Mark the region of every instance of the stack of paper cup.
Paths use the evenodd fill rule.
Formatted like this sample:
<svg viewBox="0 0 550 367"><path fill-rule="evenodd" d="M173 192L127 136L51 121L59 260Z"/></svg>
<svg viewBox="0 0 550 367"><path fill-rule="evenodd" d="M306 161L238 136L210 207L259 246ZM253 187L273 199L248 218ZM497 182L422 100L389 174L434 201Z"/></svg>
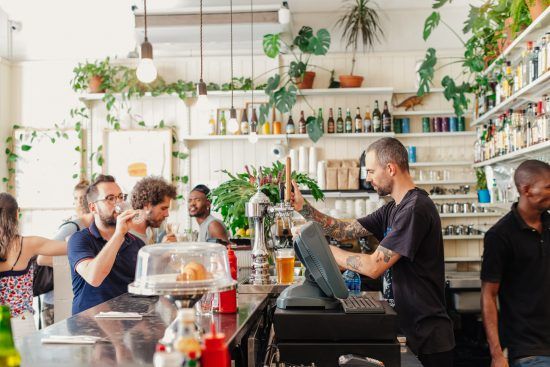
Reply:
<svg viewBox="0 0 550 367"><path fill-rule="evenodd" d="M319 161L317 165L317 180L319 187L322 191L326 189L326 162L324 161Z"/></svg>
<svg viewBox="0 0 550 367"><path fill-rule="evenodd" d="M355 202L355 217L357 218L364 217L366 208L364 200L360 199L356 199Z"/></svg>
<svg viewBox="0 0 550 367"><path fill-rule="evenodd" d="M366 202L366 215L372 214L377 208L377 202L370 199L367 199Z"/></svg>
<svg viewBox="0 0 550 367"><path fill-rule="evenodd" d="M299 158L298 167L299 167L298 171L302 173L308 174L309 168L308 152L308 148L306 147L300 147L299 150Z"/></svg>
<svg viewBox="0 0 550 367"><path fill-rule="evenodd" d="M309 170L309 176L313 178L317 177L318 163L317 152L317 148L313 147L309 147L309 167L308 172Z"/></svg>
<svg viewBox="0 0 550 367"><path fill-rule="evenodd" d="M289 152L289 156L291 161L291 165L292 171L296 171L298 168L298 151L294 149L290 149Z"/></svg>
<svg viewBox="0 0 550 367"><path fill-rule="evenodd" d="M338 211L343 212L347 211L345 209L345 204L344 200L336 200L335 203L335 209Z"/></svg>
<svg viewBox="0 0 550 367"><path fill-rule="evenodd" d="M355 210L354 201L351 199L347 199L346 202L346 212L349 218L353 217Z"/></svg>

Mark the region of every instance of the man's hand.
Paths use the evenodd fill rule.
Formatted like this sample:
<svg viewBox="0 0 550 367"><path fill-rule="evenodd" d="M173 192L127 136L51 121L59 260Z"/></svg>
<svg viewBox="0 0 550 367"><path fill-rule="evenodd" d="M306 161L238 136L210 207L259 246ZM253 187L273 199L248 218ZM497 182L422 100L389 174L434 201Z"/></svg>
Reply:
<svg viewBox="0 0 550 367"><path fill-rule="evenodd" d="M294 192L291 192L291 203L294 209L298 212L302 210L305 202L305 200L302 195L298 187L298 186L294 180L292 180L292 185L294 189Z"/></svg>
<svg viewBox="0 0 550 367"><path fill-rule="evenodd" d="M501 354L492 357L491 366L492 367L509 367L508 361L507 358L505 358L503 353L499 353Z"/></svg>
<svg viewBox="0 0 550 367"><path fill-rule="evenodd" d="M117 221L116 226L115 233L123 236L129 231L130 227L130 222L133 218L135 216L139 214L137 210L128 210L123 212L117 216Z"/></svg>
<svg viewBox="0 0 550 367"><path fill-rule="evenodd" d="M163 237L162 242L164 243L177 242L177 238L175 234L171 233L170 233L168 234L167 234Z"/></svg>

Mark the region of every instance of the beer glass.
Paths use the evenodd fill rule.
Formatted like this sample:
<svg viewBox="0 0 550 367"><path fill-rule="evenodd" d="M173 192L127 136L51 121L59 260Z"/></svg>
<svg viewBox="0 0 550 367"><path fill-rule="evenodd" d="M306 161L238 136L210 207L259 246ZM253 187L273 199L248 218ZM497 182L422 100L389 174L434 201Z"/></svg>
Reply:
<svg viewBox="0 0 550 367"><path fill-rule="evenodd" d="M280 284L292 284L294 280L294 268L295 254L293 248L286 248L284 249L278 249L275 254L276 259L277 281Z"/></svg>

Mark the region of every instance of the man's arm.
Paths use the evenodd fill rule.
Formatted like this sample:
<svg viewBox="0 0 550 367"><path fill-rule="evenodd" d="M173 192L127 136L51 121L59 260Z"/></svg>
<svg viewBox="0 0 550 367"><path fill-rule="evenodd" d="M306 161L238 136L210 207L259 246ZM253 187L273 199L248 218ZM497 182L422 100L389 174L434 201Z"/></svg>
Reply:
<svg viewBox="0 0 550 367"><path fill-rule="evenodd" d="M337 263L342 268L352 270L369 277L375 279L381 276L384 272L395 264L401 257L401 255L382 246L378 246L374 253L370 254L364 254L354 253L340 249L334 246L329 246Z"/></svg>
<svg viewBox="0 0 550 367"><path fill-rule="evenodd" d="M500 283L483 281L481 291L481 302L483 321L492 359L491 367L507 367L508 365L507 359L504 356L500 342L498 330L498 320L497 299Z"/></svg>
<svg viewBox="0 0 550 367"><path fill-rule="evenodd" d="M209 225L208 229L210 236L210 237L215 238L222 240L229 243L229 239L225 228L222 224L217 221L212 221Z"/></svg>
<svg viewBox="0 0 550 367"><path fill-rule="evenodd" d="M118 252L125 238L125 235L128 230L128 226L127 222L136 214L132 209L121 214L117 218L117 224L115 232L111 238L93 259L85 259L77 263L75 267L76 272L82 276L86 282L95 287L99 287L111 271L115 261Z"/></svg>

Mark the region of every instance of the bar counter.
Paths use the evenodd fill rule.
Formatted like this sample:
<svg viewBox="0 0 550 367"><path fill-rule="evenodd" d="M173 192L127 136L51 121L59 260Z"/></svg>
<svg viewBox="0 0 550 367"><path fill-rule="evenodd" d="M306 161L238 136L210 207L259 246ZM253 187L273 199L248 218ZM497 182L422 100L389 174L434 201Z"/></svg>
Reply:
<svg viewBox="0 0 550 367"><path fill-rule="evenodd" d="M95 366L151 366L156 343L162 338L167 327L176 317L177 310L171 302L162 297L138 297L128 294L124 294L35 333L18 342L17 346L22 358L22 367L53 367L70 366L74 367ZM199 317L200 325L206 330L213 319L217 328L226 335L230 351L244 343L245 349L249 341L242 338L248 336L251 330L258 322L270 302L267 294L240 294L238 296L238 305L239 309L237 314L215 314L210 317ZM91 345L61 344L42 344L40 339L51 335L89 335L102 337L107 340ZM95 319L95 314L108 311L150 313L150 316L145 316L140 320ZM415 356L407 349L401 356L401 367L422 367Z"/></svg>

